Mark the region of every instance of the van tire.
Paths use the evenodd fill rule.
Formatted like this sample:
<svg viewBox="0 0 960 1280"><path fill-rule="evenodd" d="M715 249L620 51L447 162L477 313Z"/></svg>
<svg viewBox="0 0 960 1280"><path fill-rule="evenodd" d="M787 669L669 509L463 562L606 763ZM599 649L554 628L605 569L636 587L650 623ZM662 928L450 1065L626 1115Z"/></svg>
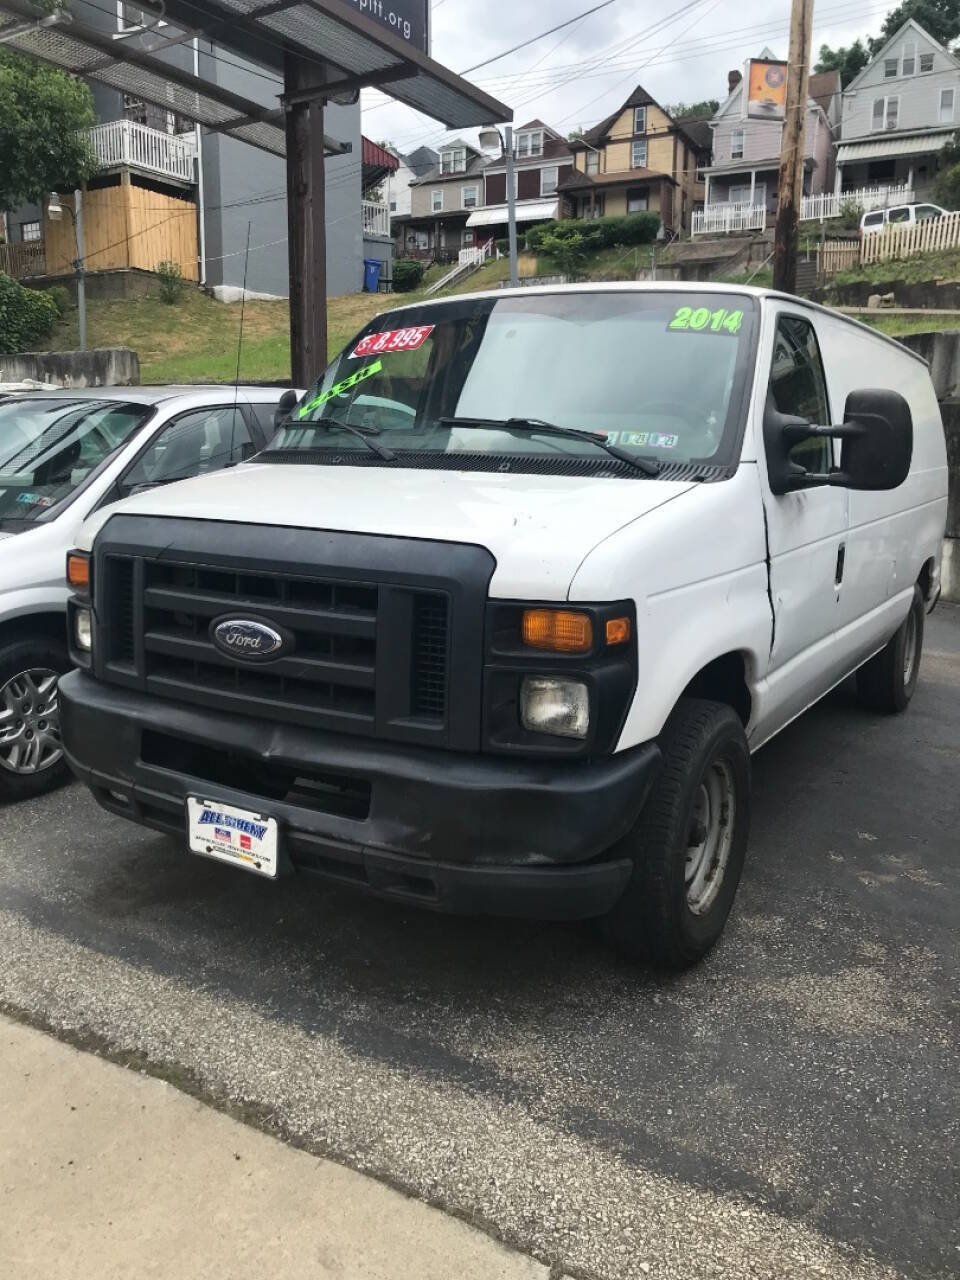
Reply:
<svg viewBox="0 0 960 1280"><path fill-rule="evenodd" d="M19 639L0 646L0 691L5 690L21 673L44 672L62 675L72 669L65 642L49 636L40 634ZM0 758L0 803L25 800L45 794L65 784L72 775L62 753L58 759L32 773L13 772ZM0 698L0 715L6 710L6 695ZM58 730L60 713L55 709L52 718ZM2 731L0 733L0 754L3 754Z"/></svg>
<svg viewBox="0 0 960 1280"><path fill-rule="evenodd" d="M924 600L919 587L915 585L913 599L907 617L887 645L857 671L857 692L861 704L874 710L891 714L904 711L912 699L918 680L921 661L925 618Z"/></svg>
<svg viewBox="0 0 960 1280"><path fill-rule="evenodd" d="M717 702L684 698L677 705L659 739L663 760L662 772L633 829L614 851L633 860L633 873L619 902L600 922L603 933L625 958L679 971L697 963L719 939L732 906L742 872L750 826L750 755L742 723L732 707ZM697 901L698 875L691 870L692 863L703 871L712 864L717 869Z"/></svg>

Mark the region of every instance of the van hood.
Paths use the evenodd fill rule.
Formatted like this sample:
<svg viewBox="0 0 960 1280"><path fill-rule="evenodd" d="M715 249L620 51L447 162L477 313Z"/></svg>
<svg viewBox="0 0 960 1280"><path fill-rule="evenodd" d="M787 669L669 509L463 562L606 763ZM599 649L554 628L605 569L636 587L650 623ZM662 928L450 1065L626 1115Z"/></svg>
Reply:
<svg viewBox="0 0 960 1280"><path fill-rule="evenodd" d="M512 474L250 463L221 473L147 491L93 515L81 529L79 548L90 551L97 532L113 514L181 518L360 533L473 544L487 548L498 561L490 592L502 598L564 599L578 567L591 550L616 531L694 487L693 483L656 480Z"/></svg>

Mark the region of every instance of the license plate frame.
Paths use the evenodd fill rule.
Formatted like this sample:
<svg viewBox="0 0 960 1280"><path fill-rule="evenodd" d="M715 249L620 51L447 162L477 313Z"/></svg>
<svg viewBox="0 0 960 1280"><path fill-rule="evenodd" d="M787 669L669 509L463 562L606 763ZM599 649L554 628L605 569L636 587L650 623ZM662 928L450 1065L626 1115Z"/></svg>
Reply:
<svg viewBox="0 0 960 1280"><path fill-rule="evenodd" d="M234 805L197 796L188 796L186 800L187 844L190 852L199 856L211 858L265 878L276 879L279 871L279 824L275 818Z"/></svg>

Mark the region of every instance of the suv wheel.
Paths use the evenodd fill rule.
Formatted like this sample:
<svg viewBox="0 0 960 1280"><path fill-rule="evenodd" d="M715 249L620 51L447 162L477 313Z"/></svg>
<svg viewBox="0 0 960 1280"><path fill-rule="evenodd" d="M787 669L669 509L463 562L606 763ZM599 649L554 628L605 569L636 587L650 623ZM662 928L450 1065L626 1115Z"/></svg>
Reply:
<svg viewBox="0 0 960 1280"><path fill-rule="evenodd" d="M20 800L43 794L63 784L69 777L60 739L58 684L60 676L71 669L66 646L48 637L39 636L0 646L0 800Z"/></svg>
<svg viewBox="0 0 960 1280"><path fill-rule="evenodd" d="M750 803L750 755L741 721L731 707L706 700L683 699L676 707L661 736L664 764L662 774L636 825L616 851L631 857L635 868L622 897L600 925L620 953L633 960L647 960L666 968L683 969L695 963L709 951L723 931L741 877L749 831Z"/></svg>

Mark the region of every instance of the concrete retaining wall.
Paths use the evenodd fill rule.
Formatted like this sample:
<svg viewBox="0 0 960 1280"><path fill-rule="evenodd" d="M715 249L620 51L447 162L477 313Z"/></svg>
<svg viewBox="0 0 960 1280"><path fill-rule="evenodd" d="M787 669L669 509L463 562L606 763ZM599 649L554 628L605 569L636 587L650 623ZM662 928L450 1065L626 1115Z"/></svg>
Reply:
<svg viewBox="0 0 960 1280"><path fill-rule="evenodd" d="M923 357L930 363L931 374L943 417L950 474L950 489L943 563L943 598L960 603L960 332L939 332L908 335L900 341Z"/></svg>
<svg viewBox="0 0 960 1280"><path fill-rule="evenodd" d="M139 385L140 381L140 366L137 352L126 348L106 348L83 352L77 351L42 353L23 353L16 355L0 355L0 382L17 382L32 380L68 388Z"/></svg>

